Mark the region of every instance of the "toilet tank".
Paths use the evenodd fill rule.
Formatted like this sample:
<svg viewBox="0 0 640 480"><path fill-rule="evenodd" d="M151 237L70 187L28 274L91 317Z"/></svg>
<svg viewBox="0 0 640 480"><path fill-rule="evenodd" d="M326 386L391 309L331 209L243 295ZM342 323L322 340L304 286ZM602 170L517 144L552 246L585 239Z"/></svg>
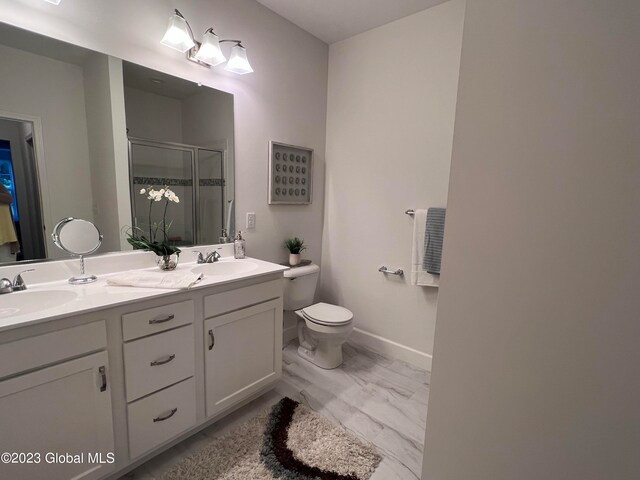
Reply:
<svg viewBox="0 0 640 480"><path fill-rule="evenodd" d="M284 290L283 295L284 310L297 310L313 304L313 303L320 267L314 264L307 265L293 268L283 273Z"/></svg>

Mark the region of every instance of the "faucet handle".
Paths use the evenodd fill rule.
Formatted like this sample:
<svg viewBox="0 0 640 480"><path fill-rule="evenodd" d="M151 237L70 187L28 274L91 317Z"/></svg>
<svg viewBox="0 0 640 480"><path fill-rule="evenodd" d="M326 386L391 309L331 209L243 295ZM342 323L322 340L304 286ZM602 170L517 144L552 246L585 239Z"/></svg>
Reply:
<svg viewBox="0 0 640 480"><path fill-rule="evenodd" d="M11 293L13 290L12 282L7 278L1 278L0 281L0 294L4 294Z"/></svg>
<svg viewBox="0 0 640 480"><path fill-rule="evenodd" d="M204 258L204 257L201 251L196 251L194 250L193 252L198 254L197 257L197 262L198 264L205 263Z"/></svg>
<svg viewBox="0 0 640 480"><path fill-rule="evenodd" d="M23 272L24 273L31 272L35 271L35 269L28 269L20 272L15 276L12 283L12 287L14 291L22 291L26 289L27 287L22 277Z"/></svg>

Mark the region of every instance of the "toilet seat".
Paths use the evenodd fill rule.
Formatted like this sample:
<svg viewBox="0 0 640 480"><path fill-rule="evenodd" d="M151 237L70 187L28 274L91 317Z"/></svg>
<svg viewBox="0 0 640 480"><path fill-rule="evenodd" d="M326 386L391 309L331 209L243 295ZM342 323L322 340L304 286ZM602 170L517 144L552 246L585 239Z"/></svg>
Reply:
<svg viewBox="0 0 640 480"><path fill-rule="evenodd" d="M302 313L305 319L315 324L327 326L341 326L350 324L353 318L353 313L346 308L321 302L302 309Z"/></svg>

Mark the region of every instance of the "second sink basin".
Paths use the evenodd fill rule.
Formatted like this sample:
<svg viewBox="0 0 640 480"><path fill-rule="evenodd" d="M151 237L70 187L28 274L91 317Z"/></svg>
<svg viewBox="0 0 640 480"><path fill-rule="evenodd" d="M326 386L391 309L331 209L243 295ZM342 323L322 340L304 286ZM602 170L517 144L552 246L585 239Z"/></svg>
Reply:
<svg viewBox="0 0 640 480"><path fill-rule="evenodd" d="M26 291L0 295L0 318L37 312L63 305L77 298L77 294L73 291L63 290L31 291L26 289Z"/></svg>
<svg viewBox="0 0 640 480"><path fill-rule="evenodd" d="M255 263L248 260L223 260L217 262L200 265L192 269L192 272L197 273L203 273L206 275L235 275L249 272L258 268L258 264Z"/></svg>

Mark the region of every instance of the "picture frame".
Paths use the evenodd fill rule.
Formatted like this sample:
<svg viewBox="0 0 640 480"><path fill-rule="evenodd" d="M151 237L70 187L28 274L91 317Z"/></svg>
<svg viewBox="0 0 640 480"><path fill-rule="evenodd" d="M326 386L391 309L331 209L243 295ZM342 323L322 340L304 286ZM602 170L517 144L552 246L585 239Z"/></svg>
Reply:
<svg viewBox="0 0 640 480"><path fill-rule="evenodd" d="M310 148L271 141L269 145L269 168L268 205L310 205L313 200L313 157L314 151Z"/></svg>

